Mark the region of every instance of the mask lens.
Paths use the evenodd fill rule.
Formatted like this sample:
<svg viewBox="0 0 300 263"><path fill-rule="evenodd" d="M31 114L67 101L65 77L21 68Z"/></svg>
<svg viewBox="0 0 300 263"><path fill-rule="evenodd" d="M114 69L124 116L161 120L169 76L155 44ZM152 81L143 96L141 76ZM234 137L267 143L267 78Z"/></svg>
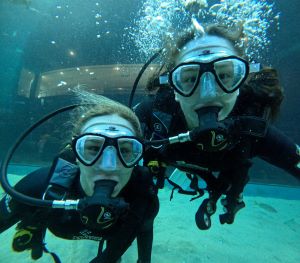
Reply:
<svg viewBox="0 0 300 263"><path fill-rule="evenodd" d="M174 85L177 89L180 92L186 95L189 95L193 90L197 84L198 77L200 68L200 65L195 65L192 64L188 65L183 65L177 68L172 74L172 80Z"/></svg>
<svg viewBox="0 0 300 263"><path fill-rule="evenodd" d="M242 61L237 59L231 58L227 59L225 59L218 61L214 62L214 68L218 79L223 87L227 92L231 92L235 90L241 83L245 78L246 76L246 71L247 73L245 62Z"/></svg>
<svg viewBox="0 0 300 263"><path fill-rule="evenodd" d="M80 160L89 165L90 164L97 158L102 150L105 140L105 138L97 136L91 135L86 135L82 137L81 137L76 141L75 150Z"/></svg>
<svg viewBox="0 0 300 263"><path fill-rule="evenodd" d="M141 143L137 140L133 138L119 138L118 141L118 147L120 155L122 159L127 166L132 166L141 158L143 151L143 147Z"/></svg>

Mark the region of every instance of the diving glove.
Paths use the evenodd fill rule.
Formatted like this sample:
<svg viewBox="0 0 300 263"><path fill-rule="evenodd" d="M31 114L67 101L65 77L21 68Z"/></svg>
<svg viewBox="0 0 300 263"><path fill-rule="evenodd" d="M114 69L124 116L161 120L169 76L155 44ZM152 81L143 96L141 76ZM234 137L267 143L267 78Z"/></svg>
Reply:
<svg viewBox="0 0 300 263"><path fill-rule="evenodd" d="M33 226L24 226L21 221L17 226L17 231L14 236L13 239L12 246L13 250L17 252L21 252L25 250L31 250L31 259L36 260L42 257L44 248L45 245L44 240L46 229L47 228L40 228Z"/></svg>
<svg viewBox="0 0 300 263"><path fill-rule="evenodd" d="M219 215L219 219L221 224L226 224L224 223L231 224L233 223L237 212L246 206L243 200L242 199L238 200L233 199L229 198L225 198L221 200L221 204L223 205L225 212L224 214Z"/></svg>
<svg viewBox="0 0 300 263"><path fill-rule="evenodd" d="M204 199L204 200L197 211L195 215L195 220L197 227L201 230L208 230L211 226L211 217L216 211L216 203L214 200L207 198L208 199Z"/></svg>

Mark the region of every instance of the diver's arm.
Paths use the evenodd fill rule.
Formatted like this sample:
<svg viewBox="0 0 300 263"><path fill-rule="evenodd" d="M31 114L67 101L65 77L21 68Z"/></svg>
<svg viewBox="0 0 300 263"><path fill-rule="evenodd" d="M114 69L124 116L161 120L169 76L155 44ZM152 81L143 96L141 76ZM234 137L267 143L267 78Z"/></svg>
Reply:
<svg viewBox="0 0 300 263"><path fill-rule="evenodd" d="M35 208L18 202L6 194L0 202L0 233L8 229L19 221L27 214L33 212ZM48 169L42 168L44 169L39 169L29 174L25 177L20 180L14 187L17 191L32 197L40 197L44 192L47 186L48 182L47 178L48 176Z"/></svg>
<svg viewBox="0 0 300 263"><path fill-rule="evenodd" d="M10 197L7 195L5 195L0 202L0 233L1 233L8 229L19 221L20 219L18 215L15 210L10 212L9 204L10 202Z"/></svg>
<svg viewBox="0 0 300 263"><path fill-rule="evenodd" d="M266 136L262 139L258 140L255 146L255 153L260 157L271 164L280 168L288 172L294 176L300 179L300 148L290 138L285 135L279 130L273 126L269 126Z"/></svg>

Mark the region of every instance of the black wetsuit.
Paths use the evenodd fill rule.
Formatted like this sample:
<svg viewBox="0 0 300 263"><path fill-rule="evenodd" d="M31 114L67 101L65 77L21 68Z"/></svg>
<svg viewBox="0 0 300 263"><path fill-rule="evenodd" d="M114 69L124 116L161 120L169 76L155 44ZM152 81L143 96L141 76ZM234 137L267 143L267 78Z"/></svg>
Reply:
<svg viewBox="0 0 300 263"><path fill-rule="evenodd" d="M229 186L216 183L210 172L219 172L219 181L231 182L235 186L232 190L231 196L236 199L242 191L248 180L248 171L251 165L251 159L254 157L260 157L271 164L283 169L296 177L300 179L300 156L299 149L294 142L273 126L269 125L265 136L261 138L256 136L239 134L234 147L217 152L207 152L202 150L193 142L180 143L168 145L164 145L159 148L149 148L144 156L145 163L151 160L158 160L165 163L185 170L186 164L192 164L198 166L200 173L203 169L203 175L210 183L211 190L219 191L223 191ZM174 92L171 90L161 90L155 96L149 97L135 107L135 112L139 118L142 124L146 138L162 139L177 135L188 131L183 114L178 103L174 99ZM190 169L192 173L197 170ZM215 189L219 187L223 189Z"/></svg>
<svg viewBox="0 0 300 263"><path fill-rule="evenodd" d="M144 168L139 167L135 167L131 179L119 195L129 204L129 210L126 215L120 216L112 226L105 230L101 231L90 229L82 223L79 213L73 210L51 209L32 207L17 202L5 196L0 203L0 233L9 228L21 220L26 225L44 225L55 235L62 238L75 240L88 239L98 241L105 239L107 242L107 246L103 253L94 259L92 262L116 262L127 249L138 235L146 235L150 242L145 242L149 245L143 249L146 251L140 251L139 255L145 258L140 258L140 262L145 262L149 263L151 259L152 231L153 221L158 212L159 206L157 194L152 182L152 179ZM15 189L20 192L33 197L41 198L47 188L50 176L48 168L43 168L29 174L16 184ZM71 189L68 194L67 199L76 199L84 197L84 193L79 182L79 175L77 175ZM34 219L34 223L29 221Z"/></svg>

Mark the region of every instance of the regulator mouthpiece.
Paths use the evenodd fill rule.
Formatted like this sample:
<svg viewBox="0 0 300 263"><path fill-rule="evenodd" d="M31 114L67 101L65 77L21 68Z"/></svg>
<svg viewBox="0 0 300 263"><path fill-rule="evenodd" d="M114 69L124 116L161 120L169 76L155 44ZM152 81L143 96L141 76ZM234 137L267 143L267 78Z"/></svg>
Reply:
<svg viewBox="0 0 300 263"><path fill-rule="evenodd" d="M190 133L190 137L192 141L196 142L198 147L201 147L203 151L214 152L223 150L227 145L228 130L224 123L218 121L218 114L221 108L216 106L211 106L207 107L204 107L197 110L196 111L198 115L199 123L199 127L193 129Z"/></svg>

